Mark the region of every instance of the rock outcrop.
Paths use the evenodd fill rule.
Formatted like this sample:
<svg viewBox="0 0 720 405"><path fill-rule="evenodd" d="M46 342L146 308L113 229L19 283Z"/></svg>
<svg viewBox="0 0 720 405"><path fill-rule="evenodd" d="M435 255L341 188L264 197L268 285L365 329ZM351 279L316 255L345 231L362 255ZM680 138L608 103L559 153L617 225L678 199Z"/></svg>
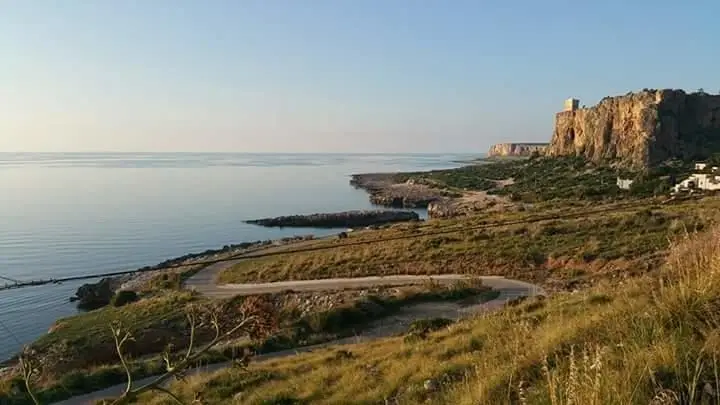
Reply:
<svg viewBox="0 0 720 405"><path fill-rule="evenodd" d="M512 202L508 199L504 197L493 195L489 195L484 192L476 192L460 198L444 198L431 202L428 206L428 217L432 219L449 218L464 217L476 215L479 213L498 212L504 212L517 210L520 204Z"/></svg>
<svg viewBox="0 0 720 405"><path fill-rule="evenodd" d="M369 199L372 204L386 207L401 208L425 208L432 202L445 197L452 197L457 195L446 190L440 189L431 184L424 184L420 181L410 180L399 182L396 173L370 173L366 174L353 174L349 183L356 188L366 190L370 195Z"/></svg>
<svg viewBox="0 0 720 405"><path fill-rule="evenodd" d="M77 308L85 310L90 310L99 308L108 305L116 290L122 282L122 278L116 277L114 278L104 278L96 283L86 283L79 287L75 297L71 298L71 301L77 301Z"/></svg>
<svg viewBox="0 0 720 405"><path fill-rule="evenodd" d="M488 157L498 157L521 156L530 156L534 153L543 154L548 146L548 143L499 143L491 146L488 152Z"/></svg>
<svg viewBox="0 0 720 405"><path fill-rule="evenodd" d="M369 210L365 211L350 211L335 213L323 213L317 214L285 216L246 221L246 223L269 227L315 227L326 228L361 227L388 223L419 220L419 216L416 212L408 211L396 211Z"/></svg>
<svg viewBox="0 0 720 405"><path fill-rule="evenodd" d="M606 97L593 107L561 112L556 115L555 127L551 142L546 154L550 156L575 155L584 157L596 162L611 160L624 167L643 168L674 158L685 160L698 160L706 158L711 154L720 151L720 95L710 95L704 92L688 93L681 90L646 90L615 97Z"/></svg>

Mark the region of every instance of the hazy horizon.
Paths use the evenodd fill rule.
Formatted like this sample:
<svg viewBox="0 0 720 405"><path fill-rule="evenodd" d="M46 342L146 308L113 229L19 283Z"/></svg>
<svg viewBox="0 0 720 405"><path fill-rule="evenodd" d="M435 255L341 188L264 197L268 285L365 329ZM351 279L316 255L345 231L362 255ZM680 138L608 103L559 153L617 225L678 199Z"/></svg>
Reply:
<svg viewBox="0 0 720 405"><path fill-rule="evenodd" d="M175 151L171 150L159 151L144 151L140 150L132 151L90 150L84 151L44 151L40 150L34 151L26 150L24 151L0 151L0 155L19 154L117 154L129 155L134 154L237 154L260 155L361 155L482 155L487 153L487 151L469 152L450 151L438 152L345 152L341 151L317 152L313 152L273 151L259 151L255 152L235 151L197 151L181 150Z"/></svg>
<svg viewBox="0 0 720 405"><path fill-rule="evenodd" d="M375 153L485 153L491 144L503 142L549 142L555 114L568 96L579 98L581 104L592 105L604 97L647 88L720 89L720 80L714 71L720 59L714 40L720 32L713 18L720 13L720 3L702 0L685 3L642 0L630 4L620 0L583 4L568 1L448 2L314 0L305 2L241 1L66 2L9 0L0 6L0 48L7 57L0 66L0 152L122 152Z"/></svg>

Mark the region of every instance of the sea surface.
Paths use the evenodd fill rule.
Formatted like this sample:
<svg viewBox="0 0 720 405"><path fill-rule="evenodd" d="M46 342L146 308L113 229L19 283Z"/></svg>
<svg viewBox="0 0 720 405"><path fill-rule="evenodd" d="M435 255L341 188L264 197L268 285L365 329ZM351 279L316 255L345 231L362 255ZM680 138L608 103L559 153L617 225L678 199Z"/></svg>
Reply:
<svg viewBox="0 0 720 405"><path fill-rule="evenodd" d="M231 153L0 153L0 277L15 280L44 279L131 269L158 263L166 259L234 243L310 234L322 235L337 231L313 229L273 229L244 224L244 220L275 216L373 208L366 193L349 186L349 176L354 173L437 169L455 167L482 154L253 154ZM9 358L25 344L44 334L56 319L75 314L77 309L67 300L83 282L69 283L0 291L0 360Z"/></svg>

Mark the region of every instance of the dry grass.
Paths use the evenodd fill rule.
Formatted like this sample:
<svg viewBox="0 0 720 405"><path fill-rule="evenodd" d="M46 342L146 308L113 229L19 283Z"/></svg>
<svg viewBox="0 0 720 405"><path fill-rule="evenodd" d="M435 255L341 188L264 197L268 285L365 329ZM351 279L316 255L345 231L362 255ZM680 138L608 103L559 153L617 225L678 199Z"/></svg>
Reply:
<svg viewBox="0 0 720 405"><path fill-rule="evenodd" d="M502 275L549 284L555 282L573 287L599 274L604 278L608 272L619 274L643 270L643 265L657 259L657 254L667 248L669 239L687 229L700 229L719 218L720 201L715 198L674 205L657 205L649 209L647 205L637 205L616 210L610 205L607 212L597 212L598 206L584 206L573 208L570 212L588 215L564 219L537 221L537 218L548 218L548 213L528 212L497 214L490 216L448 221L431 221L425 224L398 225L386 230L357 233L346 242L324 241L332 249L288 254L245 260L221 274L220 282L246 282L373 275L459 273L483 275ZM513 225L492 226L482 229L468 229L488 224L508 222L527 221Z"/></svg>
<svg viewBox="0 0 720 405"><path fill-rule="evenodd" d="M621 286L605 284L574 294L563 293L544 300L529 300L498 313L453 325L422 340L410 343L398 337L367 344L344 347L345 353L330 349L309 354L255 364L247 371L232 369L194 378L173 387L184 399L193 399L196 394L207 404L464 404L712 404L719 404L720 381L718 363L720 352L720 227L703 233L684 237L671 248L665 264L657 273L628 281ZM162 396L144 397L141 402L153 404L169 403Z"/></svg>
<svg viewBox="0 0 720 405"><path fill-rule="evenodd" d="M188 331L183 312L190 306L210 306L210 302L186 293L168 291L162 294L135 302L119 308L109 307L61 320L55 330L34 343L41 372L32 381L37 394L44 404L125 382L126 375L113 348L109 325L111 321L120 320L131 328L137 339L128 342L129 365L133 374L138 378L163 372L162 361L157 353L169 344L180 350L187 346ZM397 313L405 306L425 302L439 301L460 302L480 302L495 298L499 293L470 280L446 285L429 282L424 284L401 287L349 290L326 293L291 293L264 295L277 306L279 329L265 340L233 339L210 351L197 362L201 364L231 360L248 348L262 353L321 343L335 339L350 336L370 326L371 322ZM24 392L19 374L0 379L0 404L30 404L30 398ZM221 330L234 326L237 316L235 309L242 305L246 297L238 297L226 301L220 314ZM204 343L213 337L203 327L196 331L196 343Z"/></svg>

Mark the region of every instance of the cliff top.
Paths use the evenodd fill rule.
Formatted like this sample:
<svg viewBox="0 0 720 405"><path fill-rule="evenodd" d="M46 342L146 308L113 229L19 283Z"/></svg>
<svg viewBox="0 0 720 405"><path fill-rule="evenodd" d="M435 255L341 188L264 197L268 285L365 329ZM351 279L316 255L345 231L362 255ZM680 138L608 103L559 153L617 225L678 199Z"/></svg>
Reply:
<svg viewBox="0 0 720 405"><path fill-rule="evenodd" d="M598 103L592 106L582 106L573 111L561 111L558 113L569 113L596 108L605 103L610 103L621 100L626 101L630 100L647 103L658 104L663 101L687 96L696 97L720 97L720 95L711 94L706 92L702 89L694 92L687 92L682 89L670 89L672 88L659 89L643 88L642 90L636 91L630 91L622 95L606 96L601 99Z"/></svg>
<svg viewBox="0 0 720 405"><path fill-rule="evenodd" d="M491 145L493 146L506 145L518 145L537 146L542 146L550 144L547 142L501 142L503 143L498 143Z"/></svg>
<svg viewBox="0 0 720 405"><path fill-rule="evenodd" d="M597 162L604 161L614 161L623 166L639 168L653 166L670 159L679 159L685 161L700 160L720 151L720 95L712 95L702 91L688 93L680 89L644 89L638 92L629 92L624 95L604 97L596 105L557 113L552 141L547 151L548 156L575 155Z"/></svg>

